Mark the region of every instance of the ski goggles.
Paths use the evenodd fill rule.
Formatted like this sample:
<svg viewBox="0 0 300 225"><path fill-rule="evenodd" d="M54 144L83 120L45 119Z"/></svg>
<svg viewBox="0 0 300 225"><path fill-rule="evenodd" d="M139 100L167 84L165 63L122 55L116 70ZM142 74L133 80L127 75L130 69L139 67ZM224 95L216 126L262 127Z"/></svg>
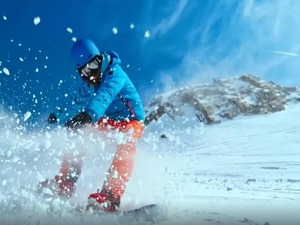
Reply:
<svg viewBox="0 0 300 225"><path fill-rule="evenodd" d="M93 59L85 65L77 70L79 74L83 77L90 77L92 73L97 72L100 67L100 64L101 60L97 57L96 57Z"/></svg>

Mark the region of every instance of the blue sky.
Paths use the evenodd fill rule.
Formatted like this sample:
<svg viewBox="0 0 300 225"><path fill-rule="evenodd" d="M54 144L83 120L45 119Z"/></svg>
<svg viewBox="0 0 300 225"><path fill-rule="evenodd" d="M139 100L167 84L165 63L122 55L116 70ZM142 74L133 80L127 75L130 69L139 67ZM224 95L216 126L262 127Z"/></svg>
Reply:
<svg viewBox="0 0 300 225"><path fill-rule="evenodd" d="M135 84L145 104L154 95L179 86L209 82L216 77L222 78L244 74L253 74L267 80L271 80L281 85L294 86L300 84L300 64L299 60L300 48L300 3L296 0L215 0L153 0L149 1L135 0L31 0L0 0L0 11L1 48L0 55L0 89L1 105L7 109L12 107L13 111L21 115L27 111L33 112L32 120L45 117L53 107L63 101L64 95L77 87L80 81L70 60L70 51L74 38L88 37L92 39L101 50L114 50L120 55L123 67Z"/></svg>

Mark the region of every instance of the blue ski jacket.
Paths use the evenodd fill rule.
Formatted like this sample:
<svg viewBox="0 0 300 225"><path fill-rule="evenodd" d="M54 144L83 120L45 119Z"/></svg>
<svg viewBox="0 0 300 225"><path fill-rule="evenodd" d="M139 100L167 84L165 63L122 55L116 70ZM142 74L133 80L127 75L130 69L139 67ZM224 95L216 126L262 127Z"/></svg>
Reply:
<svg viewBox="0 0 300 225"><path fill-rule="evenodd" d="M86 111L92 118L93 122L97 122L102 117L107 117L116 121L133 120L138 120L144 122L145 116L142 103L135 87L128 76L123 70L120 65L121 61L118 55L114 52L102 52L102 62L101 69L102 77L100 83L96 88L83 81L78 91L72 93L66 102L61 107L57 107L54 113L57 116L59 124L64 125L69 120L81 112Z"/></svg>

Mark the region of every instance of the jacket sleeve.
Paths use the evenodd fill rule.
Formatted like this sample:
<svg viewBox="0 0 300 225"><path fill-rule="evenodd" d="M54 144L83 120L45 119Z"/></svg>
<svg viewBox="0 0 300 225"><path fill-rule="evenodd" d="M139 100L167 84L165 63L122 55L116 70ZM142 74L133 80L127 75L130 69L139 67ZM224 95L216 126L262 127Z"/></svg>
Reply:
<svg viewBox="0 0 300 225"><path fill-rule="evenodd" d="M60 125L65 125L65 123L76 115L82 112L83 111L86 104L91 99L93 91L91 86L83 82L82 84L76 92L72 93L64 103L64 104L59 107L58 106L54 112L56 116Z"/></svg>
<svg viewBox="0 0 300 225"><path fill-rule="evenodd" d="M95 95L92 99L89 105L87 106L86 111L92 118L93 122L97 122L100 118L100 117L104 115L106 110L112 102L117 96L120 91L123 87L125 82L126 76L124 72L120 66L118 65L114 65L110 70L110 71L106 73L103 81L100 85Z"/></svg>

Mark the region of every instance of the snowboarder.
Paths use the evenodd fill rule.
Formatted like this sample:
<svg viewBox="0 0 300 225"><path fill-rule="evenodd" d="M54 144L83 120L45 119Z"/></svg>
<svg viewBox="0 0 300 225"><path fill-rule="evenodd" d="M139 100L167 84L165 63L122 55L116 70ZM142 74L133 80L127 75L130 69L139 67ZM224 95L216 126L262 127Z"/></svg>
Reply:
<svg viewBox="0 0 300 225"><path fill-rule="evenodd" d="M70 102L66 102L65 105L49 115L48 122L52 124L62 124L71 129L83 128L87 126L93 126L102 131L107 131L112 130L125 133L127 138L125 144L118 144L115 154L103 185L101 191L89 195L87 208L91 208L94 210L102 210L106 212L115 212L118 208L120 203L133 169L136 150L136 144L142 135L144 128L144 120L145 118L142 104L138 92L129 78L120 65L121 61L119 57L116 53L111 51L105 52L100 52L96 45L89 39L81 39L75 42L71 50L71 57L79 74L83 80L82 85L76 94L71 97ZM70 198L74 193L76 186L76 182L81 172L82 164L82 154L74 158L66 154L61 165L59 174L53 180L45 180L38 185L40 191L44 188L48 188L57 194L60 198Z"/></svg>

